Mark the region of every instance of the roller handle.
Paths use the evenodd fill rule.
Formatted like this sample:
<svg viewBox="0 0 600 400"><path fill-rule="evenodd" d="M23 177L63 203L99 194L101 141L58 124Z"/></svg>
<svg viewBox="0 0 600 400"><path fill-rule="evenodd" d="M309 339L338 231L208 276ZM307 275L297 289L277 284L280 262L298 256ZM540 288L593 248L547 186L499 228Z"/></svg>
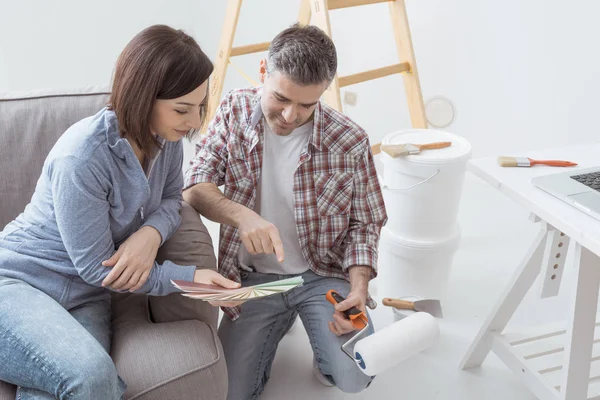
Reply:
<svg viewBox="0 0 600 400"><path fill-rule="evenodd" d="M351 321L355 328L360 329L364 328L367 324L368 320L364 313L356 307L353 307L343 312L350 321ZM346 299L334 290L329 290L326 294L326 298L330 303L334 305L342 302Z"/></svg>
<svg viewBox="0 0 600 400"><path fill-rule="evenodd" d="M382 302L386 306L393 307L397 309L410 310L415 310L414 308L414 304L413 302L404 300L388 298L384 298Z"/></svg>
<svg viewBox="0 0 600 400"><path fill-rule="evenodd" d="M331 291L328 291L326 296L328 301L332 304L334 305L342 302L346 299L344 297L340 295L334 290L329 290ZM354 315L358 315L362 314L362 311L355 307L353 307L349 309L342 312L349 318L350 318Z"/></svg>

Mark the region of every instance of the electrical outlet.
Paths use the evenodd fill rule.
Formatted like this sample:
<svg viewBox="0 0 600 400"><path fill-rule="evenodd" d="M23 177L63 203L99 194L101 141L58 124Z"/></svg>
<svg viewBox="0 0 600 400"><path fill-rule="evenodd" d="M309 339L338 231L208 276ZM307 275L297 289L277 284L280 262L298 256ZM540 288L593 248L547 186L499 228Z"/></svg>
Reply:
<svg viewBox="0 0 600 400"><path fill-rule="evenodd" d="M355 92L348 91L344 92L344 103L350 106L355 106L357 102L357 93Z"/></svg>

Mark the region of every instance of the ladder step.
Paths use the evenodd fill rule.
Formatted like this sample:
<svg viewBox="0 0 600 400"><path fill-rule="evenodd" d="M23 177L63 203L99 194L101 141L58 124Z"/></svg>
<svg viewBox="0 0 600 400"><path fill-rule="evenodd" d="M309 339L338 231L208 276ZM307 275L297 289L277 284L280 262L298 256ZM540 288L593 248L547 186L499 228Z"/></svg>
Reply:
<svg viewBox="0 0 600 400"><path fill-rule="evenodd" d="M341 9L342 8L352 7L366 5L379 3L392 1L394 0L328 0L328 6L329 10Z"/></svg>
<svg viewBox="0 0 600 400"><path fill-rule="evenodd" d="M394 74L406 72L410 72L410 66L408 62L404 62L397 64L393 65L358 73L346 76L339 77L339 86L343 87L355 84L362 82L379 78Z"/></svg>
<svg viewBox="0 0 600 400"><path fill-rule="evenodd" d="M260 43L235 47L231 49L230 56L237 56L265 51L269 48L271 42L264 42Z"/></svg>

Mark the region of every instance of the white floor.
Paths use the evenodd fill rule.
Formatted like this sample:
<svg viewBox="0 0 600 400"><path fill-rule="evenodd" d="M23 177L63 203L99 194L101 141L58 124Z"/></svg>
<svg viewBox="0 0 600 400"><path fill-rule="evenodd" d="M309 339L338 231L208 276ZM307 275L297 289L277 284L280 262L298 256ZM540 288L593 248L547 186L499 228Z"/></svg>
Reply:
<svg viewBox="0 0 600 400"><path fill-rule="evenodd" d="M312 371L312 352L304 329L299 320L282 341L273 365L271 378L261 400L342 399L473 400L531 400L535 399L509 370L491 353L481 368L465 371L457 367L470 342L502 292L538 229L536 225L530 222L526 211L468 172L466 179L459 218L462 229L461 245L455 257L447 298L443 306L445 319L440 320L441 337L438 345L377 376L370 388L358 395L345 394L334 388L323 387L314 377ZM523 326L543 321L564 319L569 280L568 266L560 296L550 299L540 300L536 290L532 290L511 322L511 326ZM391 310L381 304L373 313L374 322L389 320ZM218 235L215 225L208 223L213 239Z"/></svg>

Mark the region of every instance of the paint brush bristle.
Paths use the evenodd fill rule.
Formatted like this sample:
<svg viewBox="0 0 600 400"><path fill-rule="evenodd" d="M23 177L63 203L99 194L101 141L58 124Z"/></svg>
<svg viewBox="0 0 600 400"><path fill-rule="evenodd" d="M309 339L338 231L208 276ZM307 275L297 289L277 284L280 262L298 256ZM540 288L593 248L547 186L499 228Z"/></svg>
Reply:
<svg viewBox="0 0 600 400"><path fill-rule="evenodd" d="M529 159L526 157L513 157L499 156L497 162L498 160L498 164L502 167L531 167L531 163Z"/></svg>

